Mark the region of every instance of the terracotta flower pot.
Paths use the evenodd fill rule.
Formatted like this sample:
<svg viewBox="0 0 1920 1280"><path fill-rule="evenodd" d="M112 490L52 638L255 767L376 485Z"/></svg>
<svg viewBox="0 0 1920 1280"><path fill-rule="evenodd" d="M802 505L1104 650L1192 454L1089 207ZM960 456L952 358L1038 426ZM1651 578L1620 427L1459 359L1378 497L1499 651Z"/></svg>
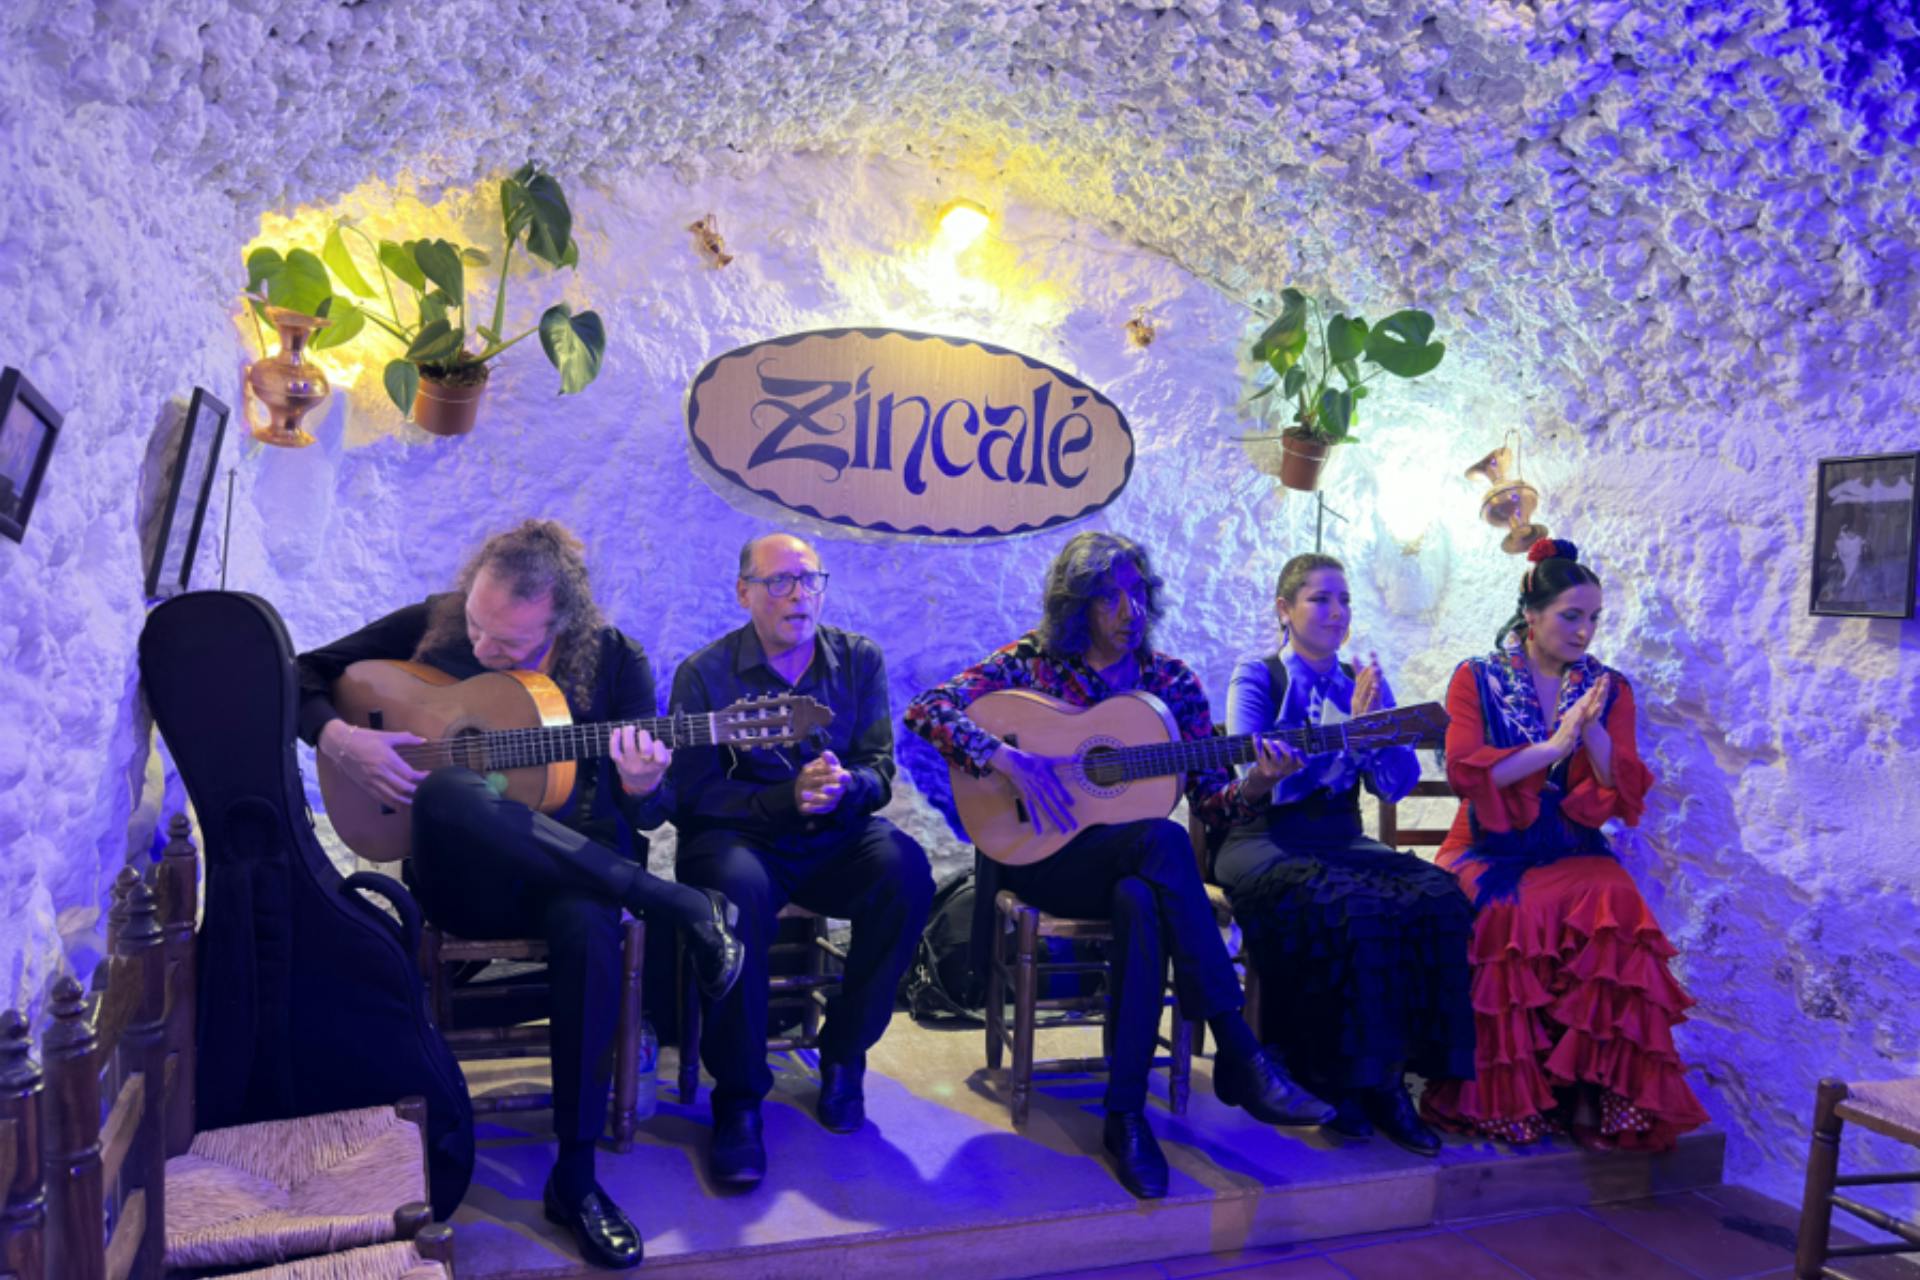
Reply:
<svg viewBox="0 0 1920 1280"><path fill-rule="evenodd" d="M1304 434L1296 435L1290 431L1283 434L1281 441L1282 454L1279 477L1284 486L1298 491L1309 492L1316 489L1331 447L1328 442Z"/></svg>
<svg viewBox="0 0 1920 1280"><path fill-rule="evenodd" d="M413 403L412 418L416 426L430 433L442 436L461 436L473 430L490 370L481 366L481 377L472 382L452 383L423 374Z"/></svg>
<svg viewBox="0 0 1920 1280"><path fill-rule="evenodd" d="M328 326L329 320L282 308L266 307L267 318L279 334L280 350L274 355L254 362L247 370L246 383L254 399L267 410L269 421L264 425L253 419L252 437L270 445L298 448L314 444L315 438L300 426L305 414L325 401L331 390L325 372L306 358L306 347L314 331Z"/></svg>

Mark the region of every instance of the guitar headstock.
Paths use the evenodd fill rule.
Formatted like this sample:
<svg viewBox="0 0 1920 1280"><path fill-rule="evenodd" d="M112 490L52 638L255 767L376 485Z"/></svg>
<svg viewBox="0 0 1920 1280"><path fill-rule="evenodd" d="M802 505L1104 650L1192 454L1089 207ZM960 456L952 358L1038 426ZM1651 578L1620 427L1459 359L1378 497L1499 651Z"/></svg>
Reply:
<svg viewBox="0 0 1920 1280"><path fill-rule="evenodd" d="M1446 712L1439 703L1429 702L1370 713L1341 725L1346 745L1351 748L1374 749L1390 746L1426 747L1442 745L1448 722Z"/></svg>
<svg viewBox="0 0 1920 1280"><path fill-rule="evenodd" d="M774 747L794 745L827 727L835 717L833 711L807 695L767 695L761 697L740 699L715 714L715 743L753 747Z"/></svg>

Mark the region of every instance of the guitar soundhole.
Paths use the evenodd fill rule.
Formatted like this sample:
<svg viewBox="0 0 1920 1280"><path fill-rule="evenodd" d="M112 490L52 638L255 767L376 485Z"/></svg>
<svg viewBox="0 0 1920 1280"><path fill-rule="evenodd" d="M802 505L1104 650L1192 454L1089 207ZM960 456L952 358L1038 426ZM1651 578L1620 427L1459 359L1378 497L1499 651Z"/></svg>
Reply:
<svg viewBox="0 0 1920 1280"><path fill-rule="evenodd" d="M1117 752L1123 744L1111 739L1099 739L1084 745L1080 754L1079 781L1083 790L1100 797L1113 797L1121 793L1127 785L1123 761Z"/></svg>

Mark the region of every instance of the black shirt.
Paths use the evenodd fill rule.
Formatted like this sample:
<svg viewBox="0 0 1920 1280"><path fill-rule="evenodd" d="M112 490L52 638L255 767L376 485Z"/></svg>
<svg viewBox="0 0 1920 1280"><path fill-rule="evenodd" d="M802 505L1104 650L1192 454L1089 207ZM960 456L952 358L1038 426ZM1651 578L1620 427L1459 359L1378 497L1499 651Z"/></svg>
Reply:
<svg viewBox="0 0 1920 1280"><path fill-rule="evenodd" d="M297 663L300 682L299 735L313 746L327 722L340 717L329 696L333 683L352 663L369 659L413 660L435 606L459 601L456 593L445 593L395 611L330 644L298 656ZM664 786L643 799L629 796L620 785L609 757L583 762L577 770L575 790L554 817L583 834L615 848L643 856L646 843L633 832L655 828L668 816ZM590 705L582 707L572 691L564 691L575 724L646 718L659 714L650 662L639 644L609 625L597 634L600 651ZM460 680L486 672L463 634L447 646L418 660Z"/></svg>
<svg viewBox="0 0 1920 1280"><path fill-rule="evenodd" d="M790 693L810 696L833 711L832 724L808 741L786 748L687 747L675 752L669 778L676 827L686 834L715 827L775 837L823 836L858 826L890 800L893 771L893 730L884 661L877 645L864 636L827 626L817 627L812 660L797 682L790 685L769 666L757 635L749 623L690 656L675 672L671 702L672 712L702 713L721 709L743 697ZM799 811L793 783L803 765L830 750L852 776L837 806L829 814L805 815Z"/></svg>

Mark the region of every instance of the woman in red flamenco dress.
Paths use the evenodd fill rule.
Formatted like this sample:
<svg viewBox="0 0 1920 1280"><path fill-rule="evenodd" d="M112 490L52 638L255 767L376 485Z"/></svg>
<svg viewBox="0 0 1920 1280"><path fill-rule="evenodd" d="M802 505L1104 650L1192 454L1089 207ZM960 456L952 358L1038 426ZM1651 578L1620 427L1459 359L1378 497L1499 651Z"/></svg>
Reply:
<svg viewBox="0 0 1920 1280"><path fill-rule="evenodd" d="M1611 818L1636 826L1654 777L1636 754L1634 697L1627 679L1587 653L1601 612L1601 584L1568 541L1544 538L1533 547L1517 610L1490 653L1458 666L1448 692L1447 776L1462 805L1438 857L1477 906L1470 951L1476 1041L1476 1079L1434 1083L1422 1101L1429 1122L1514 1143L1532 1142L1563 1124L1588 1149L1664 1150L1709 1118L1684 1077L1671 1030L1694 1002L1668 971L1673 948L1599 828Z"/></svg>

